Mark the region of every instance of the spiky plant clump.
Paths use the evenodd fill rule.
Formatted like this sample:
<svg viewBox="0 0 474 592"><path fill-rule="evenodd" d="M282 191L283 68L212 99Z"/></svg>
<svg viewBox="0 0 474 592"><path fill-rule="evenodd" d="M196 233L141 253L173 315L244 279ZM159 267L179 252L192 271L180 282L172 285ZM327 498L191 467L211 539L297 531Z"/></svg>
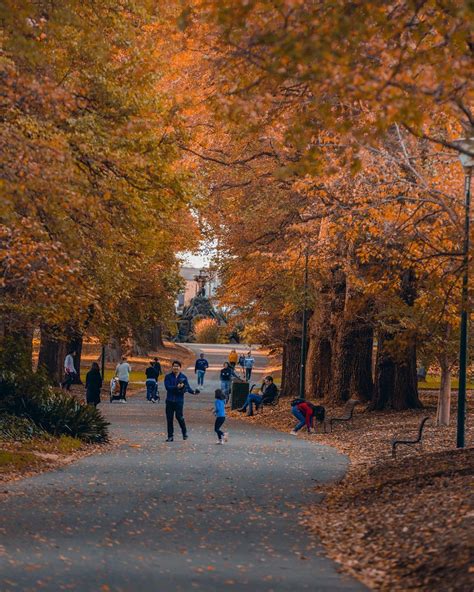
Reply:
<svg viewBox="0 0 474 592"><path fill-rule="evenodd" d="M0 416L0 440L6 441L13 440L18 442L31 440L34 437L40 437L44 435L44 433L35 423L24 417L20 417L6 413L2 413Z"/></svg>
<svg viewBox="0 0 474 592"><path fill-rule="evenodd" d="M23 382L14 384L6 383L4 377L0 381L0 416L7 414L22 418L34 424L39 432L43 431L58 437L63 434L77 438L85 442L98 443L108 441L108 423L103 417L99 410L94 407L86 405L69 393L54 391L46 385L36 384L31 387Z"/></svg>

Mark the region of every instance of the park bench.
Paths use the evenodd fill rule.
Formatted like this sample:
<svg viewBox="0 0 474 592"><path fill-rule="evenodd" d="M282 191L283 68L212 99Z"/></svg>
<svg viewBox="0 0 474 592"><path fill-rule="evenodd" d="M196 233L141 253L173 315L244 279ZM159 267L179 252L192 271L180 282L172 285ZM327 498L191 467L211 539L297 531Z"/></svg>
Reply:
<svg viewBox="0 0 474 592"><path fill-rule="evenodd" d="M256 408L256 411L262 413L263 411L263 407L266 406L277 406L279 401L280 395L280 389L277 396L271 401L264 401L262 405L261 404L257 410ZM258 385L254 384L253 383L250 389L249 394L253 394L253 389Z"/></svg>
<svg viewBox="0 0 474 592"><path fill-rule="evenodd" d="M422 446L423 431L427 422L430 418L427 416L422 419L418 427L417 436L411 438L407 435L395 435L392 439L391 445L392 447L392 457L395 458L397 446L401 444L406 445L414 445L419 443L421 448Z"/></svg>
<svg viewBox="0 0 474 592"><path fill-rule="evenodd" d="M332 417L328 419L325 423L325 429L328 424L330 428L330 432L332 432L333 423L341 422L353 422L353 417L354 409L358 402L357 400L349 400L345 405L340 416L336 417Z"/></svg>

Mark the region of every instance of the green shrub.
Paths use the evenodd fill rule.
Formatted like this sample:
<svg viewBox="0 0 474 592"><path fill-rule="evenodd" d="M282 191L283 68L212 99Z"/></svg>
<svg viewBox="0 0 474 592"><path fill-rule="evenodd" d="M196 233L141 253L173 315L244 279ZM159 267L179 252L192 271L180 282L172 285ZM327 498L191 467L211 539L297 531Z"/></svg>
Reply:
<svg viewBox="0 0 474 592"><path fill-rule="evenodd" d="M32 385L21 380L14 382L5 379L5 376L0 376L0 414L6 414L13 415L19 418L24 418L35 425L38 431L42 430L57 437L63 434L88 442L104 442L108 440L108 424L98 409L84 404L67 392L55 392L40 380L32 381Z"/></svg>
<svg viewBox="0 0 474 592"><path fill-rule="evenodd" d="M31 439L34 437L41 437L44 433L41 429L28 419L24 417L20 417L6 413L2 413L0 416L0 440L5 440L26 441Z"/></svg>

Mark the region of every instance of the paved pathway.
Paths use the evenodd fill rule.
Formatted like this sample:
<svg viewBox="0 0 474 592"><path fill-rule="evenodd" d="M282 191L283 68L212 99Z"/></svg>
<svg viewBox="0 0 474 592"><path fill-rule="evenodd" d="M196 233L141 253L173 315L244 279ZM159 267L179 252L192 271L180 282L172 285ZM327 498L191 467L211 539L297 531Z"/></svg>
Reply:
<svg viewBox="0 0 474 592"><path fill-rule="evenodd" d="M239 422L227 422L231 440L224 446L216 446L211 410L218 369L227 355L228 346L194 346L196 351L205 350L211 365L204 391L198 396L188 395L185 412L191 438L184 442L178 436L173 444L165 444L164 406L146 403L143 395L134 396L126 405L104 403L102 407L112 423L112 434L122 442L113 452L91 456L57 471L47 473L9 485L10 494L1 503L0 536L4 548L0 558L0 591L158 592L199 590L210 592L225 589L239 591L362 591L363 586L338 574L333 563L324 557L316 542L298 523L299 508L315 500L312 489L316 483L340 477L346 468L346 459L329 448L312 444L289 435ZM263 367L264 358L257 355L257 366ZM188 371L194 385L192 371Z"/></svg>

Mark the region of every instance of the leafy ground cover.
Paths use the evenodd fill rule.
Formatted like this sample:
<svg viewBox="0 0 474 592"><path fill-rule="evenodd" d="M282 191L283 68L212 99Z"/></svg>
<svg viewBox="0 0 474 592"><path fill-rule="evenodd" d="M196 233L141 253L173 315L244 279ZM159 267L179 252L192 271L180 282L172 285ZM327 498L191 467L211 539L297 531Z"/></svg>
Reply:
<svg viewBox="0 0 474 592"><path fill-rule="evenodd" d="M396 459L392 459L390 441L395 432L414 432L422 416L434 418L436 411L436 393L427 391L421 395L426 409L400 412L369 412L358 405L353 425L338 425L332 434L319 433L312 435L301 434L297 436L311 439L315 442L333 446L349 456L351 463L347 475L341 482L317 489L326 495L318 511L309 513L303 519L304 524L316 533L326 548L329 556L340 563L343 570L355 576L374 590L400 592L409 590L420 591L466 592L472 589L473 572L468 563L473 550L469 534L469 522L472 518L472 504L469 494L474 466L474 449L455 450L455 419L453 415L450 427L435 427L433 421L428 423L423 447L402 447ZM262 423L283 431L291 430L295 422L289 411L289 401L283 399L277 407L264 409L263 413L250 418L232 411L232 416L240 420ZM474 439L473 412L467 418L466 441L470 447ZM337 409L328 408L328 416L339 413ZM453 414L456 402L454 397Z"/></svg>
<svg viewBox="0 0 474 592"><path fill-rule="evenodd" d="M18 441L4 440L0 442L0 482L4 483L24 477L32 475L45 470L49 470L68 463L91 453L104 450L108 445L98 445L88 444L78 439L63 435L58 438L45 434L28 440Z"/></svg>

